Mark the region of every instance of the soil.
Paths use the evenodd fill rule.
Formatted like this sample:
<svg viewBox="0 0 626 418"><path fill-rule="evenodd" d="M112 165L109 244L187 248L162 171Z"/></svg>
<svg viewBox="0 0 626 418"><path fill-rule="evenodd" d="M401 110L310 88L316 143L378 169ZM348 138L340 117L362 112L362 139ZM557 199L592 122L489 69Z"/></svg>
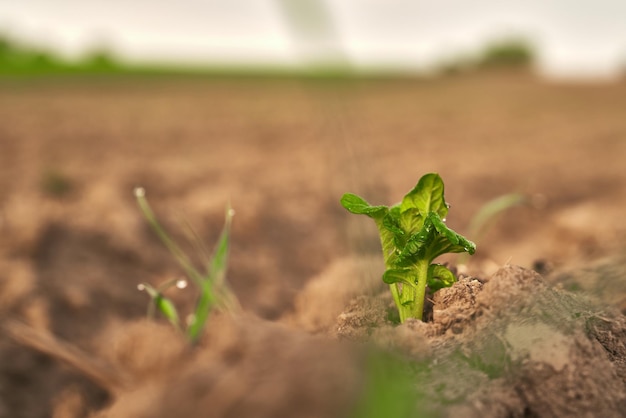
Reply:
<svg viewBox="0 0 626 418"><path fill-rule="evenodd" d="M524 74L499 73L426 80L356 81L126 79L13 81L0 83L0 351L0 417L125 417L426 416L503 417L626 416L626 270L625 225L626 83L576 85L547 83ZM373 203L393 203L412 187L423 173L438 171L446 182L446 200L452 204L447 224L467 236L472 218L486 202L513 191L527 196L526 203L507 210L477 235L478 253L466 262L453 256L444 260L458 266L460 282L431 296L425 323L411 320L400 326L389 322L392 303L380 280L382 268L376 232L368 219L347 214L337 202L344 191L359 193ZM213 314L199 345L192 347L166 322L145 319L148 296L136 289L139 282L158 284L183 274L142 217L131 192L137 185L146 188L148 200L167 230L192 254L196 254L186 224L210 247L218 236L227 202L235 209L228 279L243 309L238 314ZM196 296L193 287L167 292L186 317Z"/></svg>

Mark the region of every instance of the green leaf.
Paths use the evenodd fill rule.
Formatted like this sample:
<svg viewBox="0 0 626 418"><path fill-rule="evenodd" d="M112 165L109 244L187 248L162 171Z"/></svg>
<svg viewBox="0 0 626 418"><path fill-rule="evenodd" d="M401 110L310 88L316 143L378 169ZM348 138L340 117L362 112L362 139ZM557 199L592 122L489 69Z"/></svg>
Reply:
<svg viewBox="0 0 626 418"><path fill-rule="evenodd" d="M401 210L403 213L408 210L413 208L417 209L424 219L431 211L437 213L441 218L445 218L448 211L448 207L444 199L444 185L443 181L439 175L435 173L430 173L421 177L417 184L403 199L401 206Z"/></svg>
<svg viewBox="0 0 626 418"><path fill-rule="evenodd" d="M430 262L439 256L448 253L458 253L467 252L472 255L476 248L475 244L451 229L442 221L438 214L431 212L426 219L422 228L418 233L414 234L407 240L405 245L398 254L397 260L397 264L401 266L405 266L410 263L413 263L420 259L426 259Z"/></svg>
<svg viewBox="0 0 626 418"><path fill-rule="evenodd" d="M438 233L438 234L433 241L429 243L427 252L428 257L431 261L442 254L449 253L461 253L466 252L470 254L474 254L476 247L474 243L451 229L442 221L436 213L430 213L425 223L433 226Z"/></svg>
<svg viewBox="0 0 626 418"><path fill-rule="evenodd" d="M169 299L165 297L156 289L148 283L142 283L139 288L141 290L145 290L150 297L153 304L175 327L179 328L179 318L174 304Z"/></svg>
<svg viewBox="0 0 626 418"><path fill-rule="evenodd" d="M433 292L445 287L450 287L456 282L456 278L452 272L446 267L440 264L431 264L429 267L427 283L428 286Z"/></svg>
<svg viewBox="0 0 626 418"><path fill-rule="evenodd" d="M185 253L170 237L158 221L147 200L145 197L145 191L141 188L137 188L135 191L135 195L139 206L146 219L154 231L172 254L181 267L191 279L199 284L202 280L201 275L192 264L189 258Z"/></svg>
<svg viewBox="0 0 626 418"><path fill-rule="evenodd" d="M187 331L189 337L192 343L195 343L201 335L210 312L215 302L213 289L210 282L206 281L201 287L201 292L200 297L196 305L196 309L194 313L190 324Z"/></svg>
<svg viewBox="0 0 626 418"><path fill-rule="evenodd" d="M458 234L449 228L438 215L434 213L429 213L428 219L433 225L437 231L439 233L445 236L452 245L458 245L462 237Z"/></svg>
<svg viewBox="0 0 626 418"><path fill-rule="evenodd" d="M342 196L340 201L343 207L352 213L357 214L363 214L375 219L381 219L388 213L389 209L385 206L372 206L366 201L362 198L354 194L347 193Z"/></svg>
<svg viewBox="0 0 626 418"><path fill-rule="evenodd" d="M174 326L178 328L179 324L179 319L177 311L172 301L162 295L158 295L154 300L156 306L159 310Z"/></svg>
<svg viewBox="0 0 626 418"><path fill-rule="evenodd" d="M234 213L229 205L226 210L225 222L213 255L210 261L207 269L208 279L214 282L220 282L223 278L226 272L229 249L231 221Z"/></svg>
<svg viewBox="0 0 626 418"><path fill-rule="evenodd" d="M382 220L382 226L386 229L394 234L394 235L403 236L406 234L400 225L398 213L397 214L390 210Z"/></svg>
<svg viewBox="0 0 626 418"><path fill-rule="evenodd" d="M385 271L382 278L385 283L389 284L400 283L412 286L416 285L414 281L411 279L413 271L409 268L401 268L399 269L389 269Z"/></svg>
<svg viewBox="0 0 626 418"><path fill-rule="evenodd" d="M406 233L410 235L415 233L421 230L424 223L424 219L418 209L414 208L410 208L401 213L400 220L400 224L402 228Z"/></svg>
<svg viewBox="0 0 626 418"><path fill-rule="evenodd" d="M406 242L406 244L402 249L398 255L398 263L402 265L410 264L415 262L419 259L423 259L427 249L427 243L432 241L432 237L433 233L432 229L423 227L419 232L411 236Z"/></svg>
<svg viewBox="0 0 626 418"><path fill-rule="evenodd" d="M212 309L219 300L216 293L224 287L224 278L226 271L230 237L230 227L232 218L234 213L229 205L226 210L225 222L212 258L207 269L207 275L200 287L201 293L194 312L193 319L187 331L189 337L192 342L196 342L201 335L202 331Z"/></svg>
<svg viewBox="0 0 626 418"><path fill-rule="evenodd" d="M384 217L380 223L378 221L379 227L379 232L383 246L388 256L391 254L395 254L397 248L403 248L407 238L406 234L399 223L399 213L392 208Z"/></svg>

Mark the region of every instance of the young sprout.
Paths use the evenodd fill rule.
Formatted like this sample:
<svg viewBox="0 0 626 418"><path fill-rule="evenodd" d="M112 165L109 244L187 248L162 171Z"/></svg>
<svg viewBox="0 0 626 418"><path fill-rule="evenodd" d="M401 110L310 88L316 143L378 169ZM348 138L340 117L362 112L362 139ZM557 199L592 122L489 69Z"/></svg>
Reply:
<svg viewBox="0 0 626 418"><path fill-rule="evenodd" d="M359 196L348 193L341 198L341 204L349 211L356 214L363 214L373 219L378 227L386 269L383 275L383 281L389 285L395 303L398 309L401 323L410 318L422 319L427 285L432 291L451 286L456 280L454 274L445 266L433 263L436 258L447 253L474 253L476 248L474 243L447 227L445 220L449 207L444 198L444 185L440 175L431 173L423 176L412 190L406 194L401 202L393 206L372 206Z"/></svg>
<svg viewBox="0 0 626 418"><path fill-rule="evenodd" d="M151 302L148 308L148 316L153 317L155 307L162 313L175 328L180 329L179 319L177 311L172 301L162 295L162 290L156 289L147 283L142 283L137 286L138 290L147 292L151 299Z"/></svg>
<svg viewBox="0 0 626 418"><path fill-rule="evenodd" d="M139 186L134 192L140 208L149 224L174 257L191 281L199 288L200 292L193 315L188 316L192 319L188 324L185 332L190 341L194 343L198 340L212 310L216 309L229 310L236 309L238 305L237 300L226 284L225 277L229 249L230 231L231 222L234 212L228 205L226 209L225 223L212 256L206 260L206 265L203 271L197 269L183 250L169 236L157 220L145 197L145 190ZM162 294L164 290L172 286L182 289L188 286L187 279L172 279L156 289L145 283L139 284L138 289L147 291L152 299L149 310L149 316L155 307L175 326L180 329L180 321L174 304Z"/></svg>

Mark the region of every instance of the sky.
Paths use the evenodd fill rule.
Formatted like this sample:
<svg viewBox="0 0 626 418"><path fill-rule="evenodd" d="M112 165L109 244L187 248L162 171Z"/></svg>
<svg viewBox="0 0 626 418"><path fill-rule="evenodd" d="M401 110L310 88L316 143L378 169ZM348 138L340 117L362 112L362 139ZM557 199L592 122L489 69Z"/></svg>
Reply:
<svg viewBox="0 0 626 418"><path fill-rule="evenodd" d="M359 68L387 68L423 70L454 57L475 54L488 42L508 36L522 36L535 46L539 57L538 70L545 75L559 77L612 77L626 69L626 0L294 0L0 0L0 32L59 51L69 57L76 57L95 47L107 46L123 59L136 62L157 61L177 61L190 64L295 65L314 60L324 52L335 52ZM301 16L326 15L332 26L316 26L314 19L289 20L294 5L300 5Z"/></svg>

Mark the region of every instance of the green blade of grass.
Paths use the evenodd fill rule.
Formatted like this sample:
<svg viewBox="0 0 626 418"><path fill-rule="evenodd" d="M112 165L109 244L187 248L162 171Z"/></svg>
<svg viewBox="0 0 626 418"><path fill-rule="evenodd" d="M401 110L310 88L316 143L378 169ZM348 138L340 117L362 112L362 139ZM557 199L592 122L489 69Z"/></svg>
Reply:
<svg viewBox="0 0 626 418"><path fill-rule="evenodd" d="M142 187L135 189L135 195L140 208L147 221L158 236L167 248L174 256L181 267L191 279L200 285L203 281L201 274L194 268L191 262L184 252L168 235L160 224L145 197L145 191Z"/></svg>
<svg viewBox="0 0 626 418"><path fill-rule="evenodd" d="M230 240L230 231L232 219L235 211L228 205L226 210L225 221L223 228L213 254L207 268L207 274L209 279L216 283L222 283L226 272Z"/></svg>
<svg viewBox="0 0 626 418"><path fill-rule="evenodd" d="M228 308L232 298L230 293L226 287L224 280L226 271L229 248L231 222L234 212L229 204L226 209L225 222L213 255L207 267L207 273L201 285L201 294L196 307L191 324L188 329L188 336L192 342L196 342L199 338L210 313L214 306L218 304L223 308Z"/></svg>
<svg viewBox="0 0 626 418"><path fill-rule="evenodd" d="M483 205L470 221L469 230L469 235L473 237L476 243L481 240L491 223L503 212L513 207L523 205L528 203L528 196L520 193L510 193L494 198ZM465 253L458 257L458 264L466 264L470 254Z"/></svg>
<svg viewBox="0 0 626 418"><path fill-rule="evenodd" d="M205 282L201 287L201 292L200 297L196 305L195 311L193 315L192 320L187 330L187 335L192 343L196 343L198 340L203 330L211 310L215 303L214 293L210 282Z"/></svg>
<svg viewBox="0 0 626 418"><path fill-rule="evenodd" d="M521 205L526 203L528 199L526 195L519 193L510 193L497 197L483 205L472 219L469 228L470 234L477 240L481 238L486 229L488 223L494 220L497 215L506 210L512 207Z"/></svg>

